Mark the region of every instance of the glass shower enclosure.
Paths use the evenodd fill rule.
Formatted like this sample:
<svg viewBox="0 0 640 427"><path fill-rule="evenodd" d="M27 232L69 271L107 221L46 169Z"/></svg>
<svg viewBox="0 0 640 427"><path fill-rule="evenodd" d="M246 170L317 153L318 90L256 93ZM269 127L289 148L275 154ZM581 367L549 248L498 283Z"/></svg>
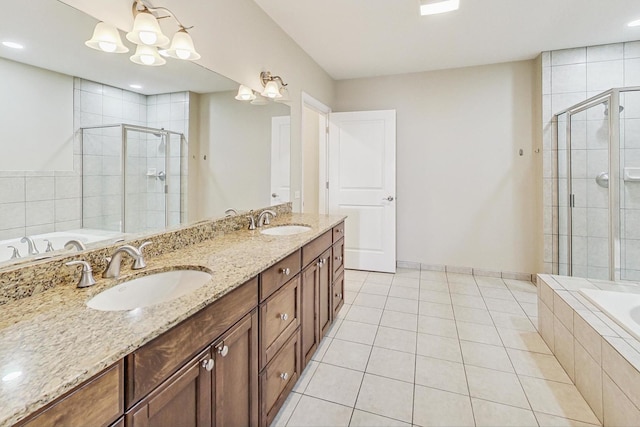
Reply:
<svg viewBox="0 0 640 427"><path fill-rule="evenodd" d="M124 124L82 128L82 227L86 228L131 233L156 230L182 223L186 219L187 142L183 134L167 130Z"/></svg>
<svg viewBox="0 0 640 427"><path fill-rule="evenodd" d="M640 86L610 90L594 96L555 115L554 122L556 131L557 151L554 157L557 162L557 195L559 274L607 280L640 280Z"/></svg>

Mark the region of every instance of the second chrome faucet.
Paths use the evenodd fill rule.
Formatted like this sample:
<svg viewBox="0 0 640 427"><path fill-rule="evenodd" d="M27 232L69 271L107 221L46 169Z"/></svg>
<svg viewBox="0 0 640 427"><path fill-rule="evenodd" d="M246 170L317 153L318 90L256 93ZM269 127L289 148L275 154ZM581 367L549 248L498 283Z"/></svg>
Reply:
<svg viewBox="0 0 640 427"><path fill-rule="evenodd" d="M113 254L108 260L108 265L102 276L105 278L119 278L122 258L122 254L125 253L132 257L134 261L132 268L133 270L141 269L146 267L146 263L142 252L143 248L151 244L153 242L149 241L145 242L137 248L130 245L124 245L116 249Z"/></svg>

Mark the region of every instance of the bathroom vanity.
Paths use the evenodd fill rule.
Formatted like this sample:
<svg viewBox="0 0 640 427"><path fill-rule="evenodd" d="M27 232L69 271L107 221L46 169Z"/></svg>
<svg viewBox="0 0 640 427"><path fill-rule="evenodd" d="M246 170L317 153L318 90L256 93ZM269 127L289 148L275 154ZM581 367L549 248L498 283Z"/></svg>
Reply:
<svg viewBox="0 0 640 427"><path fill-rule="evenodd" d="M271 236L244 229L235 231L176 250L148 256L146 270L125 271L119 281L103 279L92 289L76 289L72 283L57 286L39 294L0 306L8 315L0 325L0 370L12 364L23 374L13 384L9 381L1 385L0 425L41 426L55 425L136 426L265 426L271 423L342 306L344 290L344 218L336 216L301 215L289 214L277 218L269 227L287 224L303 224L311 226L311 231L288 236ZM181 298L152 306L126 311L96 311L85 306L88 299L128 277L184 268L205 270L214 277L208 284Z"/></svg>

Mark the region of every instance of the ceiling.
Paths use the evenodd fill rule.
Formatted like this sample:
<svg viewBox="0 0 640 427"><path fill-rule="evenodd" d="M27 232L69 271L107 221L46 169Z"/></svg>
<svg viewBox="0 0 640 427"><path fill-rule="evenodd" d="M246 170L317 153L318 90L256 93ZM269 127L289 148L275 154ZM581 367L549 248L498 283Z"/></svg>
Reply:
<svg viewBox="0 0 640 427"><path fill-rule="evenodd" d="M625 24L640 17L640 0L460 0L460 9L450 13L423 17L419 15L419 0L253 0L335 80L425 71L531 59L543 51L635 40L640 40L640 27L629 28Z"/></svg>

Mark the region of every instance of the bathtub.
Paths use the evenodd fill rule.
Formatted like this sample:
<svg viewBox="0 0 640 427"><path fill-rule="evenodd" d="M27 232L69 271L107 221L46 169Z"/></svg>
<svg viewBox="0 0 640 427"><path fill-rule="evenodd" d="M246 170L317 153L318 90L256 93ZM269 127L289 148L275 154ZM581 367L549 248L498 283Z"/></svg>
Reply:
<svg viewBox="0 0 640 427"><path fill-rule="evenodd" d="M610 318L635 338L640 340L640 294L589 289L580 289L578 292L603 311Z"/></svg>
<svg viewBox="0 0 640 427"><path fill-rule="evenodd" d="M37 248L41 255L44 255L47 247L47 243L45 239L50 241L54 250L58 251L64 249L64 245L70 240L75 239L85 244L111 239L116 239L122 237L123 233L89 229L79 229L60 232L54 232L30 236L32 237ZM28 244L20 242L21 238L16 238L0 241L0 262L4 262L10 260L14 250L7 247L12 246L17 248L22 257L28 257Z"/></svg>

